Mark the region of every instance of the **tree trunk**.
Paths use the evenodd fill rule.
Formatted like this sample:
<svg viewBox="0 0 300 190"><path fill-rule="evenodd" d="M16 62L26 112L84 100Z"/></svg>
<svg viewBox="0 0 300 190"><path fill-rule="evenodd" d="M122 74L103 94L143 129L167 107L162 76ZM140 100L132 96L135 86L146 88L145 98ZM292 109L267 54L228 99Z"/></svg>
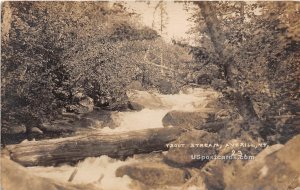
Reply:
<svg viewBox="0 0 300 190"><path fill-rule="evenodd" d="M11 159L25 166L50 165L56 165L60 163L73 163L88 157L97 157L103 155L107 155L114 158L125 158L134 154L149 153L154 151L167 150L166 144L177 139L184 130L179 128L157 128L153 129L150 129L114 134L97 133L72 137L57 139L24 142L20 144L5 146L10 153Z"/></svg>
<svg viewBox="0 0 300 190"><path fill-rule="evenodd" d="M235 68L234 68L236 64L233 56L229 55L224 55L224 50L225 36L221 28L220 22L215 11L214 7L211 5L215 2L212 2L201 1L196 3L199 7L201 9L201 13L204 18L206 24L214 47L215 51L219 58L219 65L222 69L227 83L229 87L233 88L235 91L233 95L233 102L239 111L239 112L245 120L252 119L254 118L258 120L257 114L255 112L251 98L247 96L240 91L236 80L234 77L234 72Z"/></svg>
<svg viewBox="0 0 300 190"><path fill-rule="evenodd" d="M3 46L8 44L9 40L9 32L11 28L12 14L12 10L10 4L10 2L3 2L2 6L1 17L2 15L1 21L2 25L1 29L2 35L1 33L2 45L2 49L3 47Z"/></svg>

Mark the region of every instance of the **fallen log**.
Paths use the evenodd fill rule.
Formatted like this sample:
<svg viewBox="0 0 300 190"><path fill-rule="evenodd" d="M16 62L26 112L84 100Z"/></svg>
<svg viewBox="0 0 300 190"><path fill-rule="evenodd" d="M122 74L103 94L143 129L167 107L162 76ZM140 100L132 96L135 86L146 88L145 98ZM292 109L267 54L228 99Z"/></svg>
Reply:
<svg viewBox="0 0 300 190"><path fill-rule="evenodd" d="M161 150L167 150L166 144L177 139L184 130L179 128L175 128L158 128L135 131L113 134L109 134L100 132L84 135L64 138L47 140L22 142L21 144L11 145L6 146L6 148L10 153L11 159L25 166L35 166L40 165L44 166L55 165L62 163L74 163L87 157L97 157L103 155L107 155L113 158L125 158L135 154L148 153Z"/></svg>

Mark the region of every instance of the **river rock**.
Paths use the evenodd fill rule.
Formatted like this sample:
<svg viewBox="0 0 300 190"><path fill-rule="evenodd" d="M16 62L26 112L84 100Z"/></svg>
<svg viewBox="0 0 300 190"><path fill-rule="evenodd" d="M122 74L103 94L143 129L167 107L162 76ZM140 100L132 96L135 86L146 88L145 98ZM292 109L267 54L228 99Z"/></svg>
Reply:
<svg viewBox="0 0 300 190"><path fill-rule="evenodd" d="M118 126L117 119L114 120L112 116L113 114L117 114L118 113L109 111L101 110L92 110L94 111L88 113L82 114L76 114L72 113L64 114L62 118L50 122L44 123L43 123L39 126L39 130L40 128L44 134L43 136L52 138L63 137L69 136L79 132L90 132L96 128L102 128L106 127L115 128Z"/></svg>
<svg viewBox="0 0 300 190"><path fill-rule="evenodd" d="M211 190L207 188L204 180L202 176L198 174L197 174L194 176L186 183L179 189L182 190Z"/></svg>
<svg viewBox="0 0 300 190"><path fill-rule="evenodd" d="M256 159L248 162L244 167L240 167L233 180L226 182L226 190L237 189L243 190L250 189L295 189L300 186L300 163L298 158L300 158L300 134L286 143L285 146L275 151L268 151L270 147L267 148L256 156ZM255 183L252 182L255 181Z"/></svg>
<svg viewBox="0 0 300 190"><path fill-rule="evenodd" d="M169 164L176 166L198 166L202 165L209 160L202 160L195 157L202 156L211 156L217 154L218 151L216 147L210 147L208 146L213 145L219 143L219 138L217 134L213 133L209 133L205 131L201 130L196 130L187 132L180 136L177 140L173 142L168 144L170 148L165 156L164 161ZM183 147L177 147L175 146L183 144ZM203 145L207 147L198 147Z"/></svg>
<svg viewBox="0 0 300 190"><path fill-rule="evenodd" d="M128 108L131 110L138 111L142 111L140 110L144 109L144 106L139 104L139 103L129 101L128 104Z"/></svg>
<svg viewBox="0 0 300 190"><path fill-rule="evenodd" d="M41 177L35 175L30 172L24 167L12 161L8 158L2 155L1 160L1 188L4 190L20 190L18 189L27 190L63 190L78 190L83 189L96 190L102 190L99 188L94 187L96 186L86 184L80 185L74 185L70 183L65 183L59 182L55 180Z"/></svg>
<svg viewBox="0 0 300 190"><path fill-rule="evenodd" d="M164 127L173 126L185 128L190 129L199 129L203 128L201 126L203 125L209 120L213 117L211 114L203 112L191 112L175 111L171 111L167 113L162 120L162 122Z"/></svg>
<svg viewBox="0 0 300 190"><path fill-rule="evenodd" d="M164 107L162 102L160 98L158 97L153 93L148 92L144 91L131 90L127 92L128 99L131 104L137 104L146 108L151 109L163 108Z"/></svg>
<svg viewBox="0 0 300 190"><path fill-rule="evenodd" d="M119 123L118 118L116 115L118 114L118 112L103 110L94 110L94 111L84 114L81 117L78 121L75 121L73 125L78 127L79 128L103 128L105 127L114 128L118 127Z"/></svg>
<svg viewBox="0 0 300 190"><path fill-rule="evenodd" d="M127 175L133 179L137 180L149 186L163 186L168 185L175 186L184 184L190 177L189 171L177 168L173 168L165 164L161 163L147 162L143 162L145 163L136 163L119 167L116 171L116 175L117 177L121 177L125 175Z"/></svg>
<svg viewBox="0 0 300 190"><path fill-rule="evenodd" d="M242 164L240 160L231 159L227 158L228 159L215 159L211 160L202 167L200 175L204 182L207 189L211 189L222 190L225 188L225 183L233 178L237 170L237 168L240 168ZM238 148L234 146L246 142L240 139L233 139L228 141L226 143L222 143L223 147L219 149L218 156L230 156L234 155L238 156L239 155L238 151L240 151L244 154L248 155L252 155L247 148Z"/></svg>
<svg viewBox="0 0 300 190"><path fill-rule="evenodd" d="M189 186L193 187L197 187L201 186L201 189L206 190L214 189L215 190L221 190L225 189L227 184L232 184L233 179L239 179L239 173L242 170L247 170L245 165L250 160L235 160L227 159L223 160L219 159L214 159L206 163L204 167L202 167L200 172L198 172L198 175L192 175L194 176L190 181ZM282 145L275 145L265 149L265 150L261 152L260 156L257 156L256 159L259 163L263 159L268 155L278 150L284 146ZM237 148L231 147L226 148L222 148L217 155L222 156L231 155L233 150ZM237 144L245 142L238 139L233 139L224 144ZM251 183L253 181L242 181L241 183ZM236 189L242 189L239 187L232 188L227 188L231 190ZM244 188L247 189L257 189L255 188Z"/></svg>
<svg viewBox="0 0 300 190"><path fill-rule="evenodd" d="M39 127L43 132L45 136L54 137L56 137L68 135L74 133L76 131L76 127L75 129L72 124L68 123L58 120L59 121L55 121L44 123L42 123Z"/></svg>
<svg viewBox="0 0 300 190"><path fill-rule="evenodd" d="M30 129L30 133L38 135L42 135L43 133L44 132L40 129L36 127L34 127Z"/></svg>

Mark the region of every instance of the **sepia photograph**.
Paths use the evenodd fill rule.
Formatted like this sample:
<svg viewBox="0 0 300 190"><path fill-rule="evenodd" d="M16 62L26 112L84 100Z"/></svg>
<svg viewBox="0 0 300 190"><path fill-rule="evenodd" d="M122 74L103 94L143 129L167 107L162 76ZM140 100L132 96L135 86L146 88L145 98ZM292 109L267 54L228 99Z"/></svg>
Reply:
<svg viewBox="0 0 300 190"><path fill-rule="evenodd" d="M300 1L191 1L187 0L69 1L12 1L1 1L1 123L0 190L300 190Z"/></svg>

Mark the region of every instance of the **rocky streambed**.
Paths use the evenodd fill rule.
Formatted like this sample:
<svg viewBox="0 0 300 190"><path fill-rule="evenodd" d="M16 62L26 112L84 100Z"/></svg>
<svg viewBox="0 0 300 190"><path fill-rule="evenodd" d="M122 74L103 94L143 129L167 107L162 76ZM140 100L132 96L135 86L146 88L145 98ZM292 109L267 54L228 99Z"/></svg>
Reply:
<svg viewBox="0 0 300 190"><path fill-rule="evenodd" d="M186 90L174 95L163 95L155 92L135 91L128 92L131 104L138 107L138 111L112 112L94 111L79 119L77 124L80 130L76 130L75 136L82 135L86 138L91 138L91 135L100 133L113 136L120 139L129 134L140 134L140 131L152 131L149 136L156 136L155 142L137 138L136 142L141 144L136 146L132 154L115 158L104 155L97 156L91 155L75 163L63 163L53 166L38 166L24 167L9 159L17 158L3 150L2 161L2 184L5 189L18 189L21 185L23 190L30 189L34 190L45 189L102 189L107 190L132 189L136 190L153 189L180 189L185 190L224 189L295 189L300 186L300 164L297 159L300 155L300 136L296 136L284 145L278 144L270 146L258 140L254 140L247 135L242 133L239 139L232 135L237 131L232 121L239 122L239 117L234 114L232 110L219 102L220 94L210 89L195 88ZM163 129L167 130L177 128L184 132L177 133L175 140L166 131L163 136L155 133ZM133 146L130 141L120 141L117 147ZM138 147L150 147L151 151L146 152L140 151ZM152 144L163 144L163 148L153 149ZM58 155L48 150L48 157L52 158ZM22 142L17 148L27 147L28 142ZM49 141L54 144L59 144L62 139ZM64 151L71 150L71 146L64 146ZM20 156L27 157L30 151L26 152ZM26 160L33 160L40 157L36 153L34 158ZM171 140L159 142L161 138ZM47 154L41 150L37 153ZM134 139L132 135L127 138ZM29 142L34 146L34 142ZM97 149L97 144L93 148ZM13 148L6 151L14 150Z"/></svg>

